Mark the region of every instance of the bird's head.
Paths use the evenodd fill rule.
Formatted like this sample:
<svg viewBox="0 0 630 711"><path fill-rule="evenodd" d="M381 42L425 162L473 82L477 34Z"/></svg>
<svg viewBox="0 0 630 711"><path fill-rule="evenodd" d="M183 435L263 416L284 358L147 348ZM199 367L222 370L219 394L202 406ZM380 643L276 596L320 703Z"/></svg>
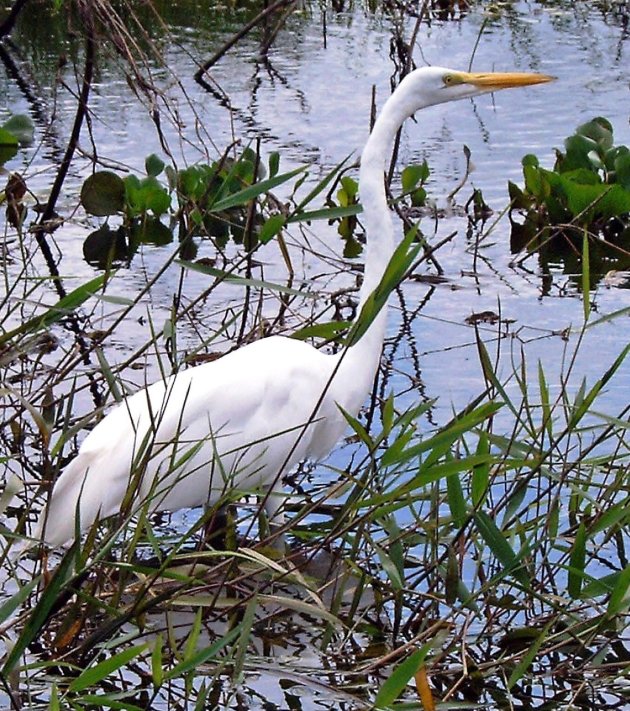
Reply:
<svg viewBox="0 0 630 711"><path fill-rule="evenodd" d="M546 74L513 72L503 73L494 72L480 73L457 71L442 67L424 67L415 70L405 77L400 86L406 105L409 115L422 108L459 99L468 98L503 89L519 87L549 82L554 78Z"/></svg>

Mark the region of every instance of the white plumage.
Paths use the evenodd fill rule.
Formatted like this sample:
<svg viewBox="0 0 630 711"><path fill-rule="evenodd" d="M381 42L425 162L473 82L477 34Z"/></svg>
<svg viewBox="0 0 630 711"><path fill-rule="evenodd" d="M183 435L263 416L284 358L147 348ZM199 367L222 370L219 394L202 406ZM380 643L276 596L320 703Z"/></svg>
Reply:
<svg viewBox="0 0 630 711"><path fill-rule="evenodd" d="M116 514L130 498L132 511L146 502L151 510L172 510L216 502L223 494L256 491L270 494L268 510L273 515L281 497L281 477L298 462L307 458L319 459L330 452L347 427L339 407L356 416L372 385L378 365L385 331L386 312L384 308L360 340L343 354L327 355L300 341L276 336L250 344L217 360L186 370L143 389L114 408L85 439L77 456L62 473L39 520L35 535L54 547L73 539L77 514L83 531L98 519ZM380 281L394 250L393 228L384 190L383 170L396 132L405 119L424 107L501 89L550 81L550 77L538 74L472 74L435 67L418 69L407 76L385 104L361 156L360 191L367 233L365 274L360 294L360 307Z"/></svg>

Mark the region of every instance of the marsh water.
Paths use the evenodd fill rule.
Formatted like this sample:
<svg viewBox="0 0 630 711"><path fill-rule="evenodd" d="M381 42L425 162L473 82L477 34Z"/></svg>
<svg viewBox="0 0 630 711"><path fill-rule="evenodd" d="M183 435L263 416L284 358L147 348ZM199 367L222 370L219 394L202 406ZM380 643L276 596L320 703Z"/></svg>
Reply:
<svg viewBox="0 0 630 711"><path fill-rule="evenodd" d="M562 380L570 393L599 378L628 342L624 317L582 332L584 304L576 261L561 254L545 259L512 251L508 216L508 180L522 184L521 157L533 152L547 168L554 164L554 151L577 126L600 114L612 122L618 144L630 144L630 102L628 30L613 3L533 2L477 3L421 24L413 54L415 62L464 69L540 71L558 77L554 83L425 110L403 128L398 165L427 161L432 171L426 188L436 210L424 216L420 226L431 243L456 233L436 254L442 277L434 282L435 266L425 266L393 296L380 393L393 392L401 410L421 399L435 401L424 416L427 429L446 422L485 388L476 343L475 315L490 311L500 318L476 322L508 391L518 388L509 375L524 362L533 371L541 365L552 388ZM348 3L339 10L309 1L285 21L264 61L260 57L260 37L255 31L235 45L210 71L212 82L227 101L193 81L194 70L257 10L186 2L163 9L166 28L146 23L166 64L148 57L145 69L163 93L152 106L115 58L100 58L92 96L90 131L82 130L82 155L76 157L57 211L73 215L53 236L60 272L77 285L101 272L83 259L83 241L101 222L76 209L81 183L91 173L95 149L102 167L141 174L148 154L165 156L165 145L178 165L217 159L230 144L259 145L263 163L272 152L280 153L282 171L308 164L308 178L301 190L305 193L351 153L357 159L369 131L373 86L378 107L388 98L393 73L392 37L410 37L414 17L366 3ZM36 4L19 22L16 47L5 48L14 66L0 73L1 112L31 114L36 124L36 140L6 167L26 175L30 191L43 200L49 189L72 124L82 55L48 6ZM174 298L193 299L208 286L208 277L170 265L160 280L151 281L178 247L144 245L128 262L119 265L91 319L92 328L108 328L123 302L150 286L104 346L105 359L112 367L136 353L171 316ZM343 244L334 227L321 220L286 235L294 276L290 284L314 296L295 302L285 326L289 332L314 314L332 319L331 295L356 287L356 270L342 256ZM210 339L210 351L226 351L239 335L236 326L218 329L228 314L242 313L242 291L227 283L196 308L194 319L176 325L179 353L197 349L200 339ZM625 272L630 266L621 258L599 266L590 296L594 320L630 306ZM301 692L290 702L291 693L273 681L281 672L269 669L263 681L264 696L249 702L263 708L352 708L352 701L334 701L320 690L314 701ZM250 276L275 283L287 283L287 265L274 241L258 250ZM26 245L5 244L5 268L9 282L23 272L18 253L29 253L33 279L46 273L32 236L26 235ZM630 393L630 374L624 365L597 405L611 417L623 410ZM123 374L130 389L158 377L160 356L151 348L139 360L144 367ZM463 209L475 188L494 212L482 223L472 224ZM231 244L220 257L211 241L199 241L197 256L225 266L239 251ZM344 468L353 448L342 447L329 458L328 466ZM76 417L94 407L86 390L75 397ZM260 309L271 318L278 310L278 298L266 296ZM448 197L464 179L467 167L464 145L470 149L472 172L454 198ZM55 352L42 357L41 368L56 368ZM15 304L12 326L20 321L22 305ZM161 138L151 117L160 115ZM52 292L43 295L44 304L55 300ZM59 329L59 341L72 338Z"/></svg>
<svg viewBox="0 0 630 711"><path fill-rule="evenodd" d="M483 3L453 18L422 25L414 61L467 69L475 46L473 68L536 70L557 76L555 84L428 109L404 127L399 164L428 161L431 171L427 192L446 215L437 223L438 238L457 230L457 236L437 255L446 279L440 286L406 285L403 316L395 302L390 332L395 338L402 318L424 305L396 350L393 391L405 390L420 374L426 397L439 397L436 408L447 413L464 405L479 386L479 369L474 349L474 330L465 319L482 311L500 312L510 337L501 345L505 355L524 344L532 365L540 358L551 376L561 367L567 342L558 335L583 321L578 276L561 259L542 268L536 255L522 261L511 252L509 220L489 221L474 235L445 198L463 178L466 164L462 145L469 146L474 170L454 201L463 205L476 187L497 215L507 206L507 180L522 183L520 160L530 152L551 168L555 151L576 126L600 114L612 121L618 143L629 143L626 33L613 14L594 9L591 4L520 2L485 11ZM247 146L260 137L262 156L279 151L283 169L308 164L314 182L350 154L358 156L368 133L372 86L379 106L387 98L393 67L389 56L393 19L388 14L356 4L339 13L310 4L290 18L273 45L266 63L260 61L258 37L245 38L212 69L212 79L229 99L229 109L192 80L194 61L201 62L229 35L229 19L236 24L241 14L210 10L203 24L185 26L188 13L173 13L169 37L159 43L172 75L154 66L154 77L185 130L183 142L162 106L162 129L175 158L181 162L215 158L235 139ZM116 64L100 60L92 104L92 137L84 132L81 143L88 151L92 140L105 164L142 174L145 157L152 153L165 155L145 104L138 100ZM74 104L58 89L54 121L46 136L42 124L36 149L23 151L10 167L30 176L29 189L44 196L73 117ZM23 31L39 68L33 89L40 106L50 105L50 89L60 49L32 18L26 18ZM55 234L62 272L82 280L96 273L82 258L82 243L95 224L79 215ZM163 249L147 246L126 268L118 269L110 293L135 294L166 259ZM618 328L601 328L582 346L578 373L597 377L599 366L614 358L623 342ZM292 251L297 277L317 293L337 289L329 267L302 251L297 239ZM600 282L592 297L596 311L602 314L627 306L630 291ZM1 80L5 111L33 113L36 97L28 99L7 71ZM339 257L341 244L334 230L315 222L308 236L316 251ZM145 304L159 328L173 303L169 289L157 282ZM256 254L265 269L259 274L270 281L286 280L286 268L273 244ZM112 361L123 360L148 334L135 326L120 329ZM89 159L76 161L62 199L73 209L81 182L92 168ZM76 84L75 69L69 61L62 72L69 86ZM188 274L185 289L195 293L205 285ZM619 384L610 397L624 402L628 392ZM212 244L202 244L200 256L213 256ZM430 217L421 226L429 236L434 229ZM490 340L497 328L484 328Z"/></svg>

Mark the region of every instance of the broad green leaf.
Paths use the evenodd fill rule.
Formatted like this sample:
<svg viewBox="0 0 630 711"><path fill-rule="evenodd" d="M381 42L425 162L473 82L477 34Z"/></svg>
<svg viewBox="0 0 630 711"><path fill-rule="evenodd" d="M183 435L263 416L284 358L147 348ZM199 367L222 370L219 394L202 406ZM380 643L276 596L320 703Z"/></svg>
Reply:
<svg viewBox="0 0 630 711"><path fill-rule="evenodd" d="M18 152L18 143L7 144L3 144L2 141L3 137L2 133L2 129L0 129L0 166L7 162L16 156Z"/></svg>
<svg viewBox="0 0 630 711"><path fill-rule="evenodd" d="M33 141L34 133L34 125L29 116L21 114L17 114L8 119L3 125L1 130L7 131L14 136L20 145L28 145Z"/></svg>
<svg viewBox="0 0 630 711"><path fill-rule="evenodd" d="M125 202L125 183L121 177L110 171L99 171L86 179L81 190L80 200L86 212L96 216L109 216L123 211Z"/></svg>
<svg viewBox="0 0 630 711"><path fill-rule="evenodd" d="M425 159L424 163L406 166L401 173L401 181L403 192L408 193L417 188L418 185L426 182L430 174L428 164Z"/></svg>
<svg viewBox="0 0 630 711"><path fill-rule="evenodd" d="M617 156L614 163L615 177L615 182L627 191L630 191L630 151Z"/></svg>
<svg viewBox="0 0 630 711"><path fill-rule="evenodd" d="M536 155L532 154L527 154L521 159L521 163L523 167L528 166L539 167L539 161Z"/></svg>
<svg viewBox="0 0 630 711"><path fill-rule="evenodd" d="M576 130L577 135L587 137L594 141L601 149L606 150L611 148L613 144L613 126L605 117L595 117L594 119L579 126Z"/></svg>
<svg viewBox="0 0 630 711"><path fill-rule="evenodd" d="M269 168L268 170L270 179L274 177L278 174L280 161L280 155L276 150L270 154L268 164Z"/></svg>
<svg viewBox="0 0 630 711"><path fill-rule="evenodd" d="M17 137L12 133L3 128L0 128L0 146L5 147L15 147L16 149L19 144Z"/></svg>
<svg viewBox="0 0 630 711"><path fill-rule="evenodd" d="M559 172L564 173L580 168L588 170L593 170L593 164L589 155L592 152L597 153L598 145L596 141L589 137L584 135L575 134L565 140L565 145L566 153L559 163Z"/></svg>
<svg viewBox="0 0 630 711"><path fill-rule="evenodd" d="M155 154L150 154L145 160L145 168L147 175L151 176L156 177L164 170L165 164L161 158Z"/></svg>

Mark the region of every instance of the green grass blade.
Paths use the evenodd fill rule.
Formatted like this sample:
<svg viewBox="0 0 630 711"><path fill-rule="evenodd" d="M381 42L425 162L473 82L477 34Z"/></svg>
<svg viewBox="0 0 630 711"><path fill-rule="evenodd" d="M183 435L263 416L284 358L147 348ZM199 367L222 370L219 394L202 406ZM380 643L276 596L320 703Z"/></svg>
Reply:
<svg viewBox="0 0 630 711"><path fill-rule="evenodd" d="M496 525L489 515L482 511L479 511L474 514L474 519L477 529L486 543L505 571L518 580L525 588L529 588L529 581L527 573L522 567L521 561L514 552L507 540L501 531Z"/></svg>
<svg viewBox="0 0 630 711"><path fill-rule="evenodd" d="M545 626L533 642L529 645L526 653L513 669L508 680L507 687L511 690L514 686L524 675L529 668L540 648L546 639L550 630L558 621L553 617Z"/></svg>
<svg viewBox="0 0 630 711"><path fill-rule="evenodd" d="M263 194L286 182L305 170L304 166L294 170L256 183L215 202L210 208L212 212L220 212L237 206L244 205Z"/></svg>
<svg viewBox="0 0 630 711"><path fill-rule="evenodd" d="M474 409L462 416L458 417L449 425L441 430L437 434L422 441L401 452L397 452L382 459L382 464L387 466L397 463L403 463L417 457L422 453L444 447L448 447L465 433L470 431L492 416L502 407L501 403L490 402Z"/></svg>
<svg viewBox="0 0 630 711"><path fill-rule="evenodd" d="M242 286L246 286L268 290L306 298L317 298L317 294L312 294L306 291L302 291L290 288L283 285L261 280L243 277L211 267L207 265L180 260L176 262L184 268L218 278L226 282L233 283Z"/></svg>
<svg viewBox="0 0 630 711"><path fill-rule="evenodd" d="M463 526L468 514L468 510L462 488L460 478L456 473L446 478L447 494L447 502L450 510L454 525L459 529Z"/></svg>
<svg viewBox="0 0 630 711"><path fill-rule="evenodd" d="M569 564L567 588L569 596L574 600L580 597L585 568L586 552L586 529L584 523L580 523L575 536L569 560Z"/></svg>
<svg viewBox="0 0 630 711"><path fill-rule="evenodd" d="M42 593L40 598L23 628L21 633L3 665L1 673L5 678L9 675L16 663L30 643L37 637L50 614L70 576L70 571L74 562L76 544L68 550L55 571L50 581Z"/></svg>
<svg viewBox="0 0 630 711"><path fill-rule="evenodd" d="M581 277L582 285L582 295L583 305L584 321L587 322L589 317L591 308L590 299L590 267L588 231L585 226L583 233L582 250L582 273Z"/></svg>
<svg viewBox="0 0 630 711"><path fill-rule="evenodd" d="M44 313L29 320L12 330L0 335L0 346L16 336L26 333L33 333L47 328L71 313L102 288L110 273L101 275L81 285L66 295Z"/></svg>
<svg viewBox="0 0 630 711"><path fill-rule="evenodd" d="M406 687L411 678L418 672L434 642L429 642L414 652L402 662L396 666L389 677L383 684L379 690L374 701L374 705L375 709L382 709L389 708L399 697Z"/></svg>
<svg viewBox="0 0 630 711"><path fill-rule="evenodd" d="M241 623L224 636L206 648L201 650L190 658L181 662L164 674L164 681L166 682L179 677L195 668L216 656L225 647L237 638L240 634L241 628Z"/></svg>
<svg viewBox="0 0 630 711"><path fill-rule="evenodd" d="M347 338L347 345L350 346L358 341L368 329L371 324L385 305L391 293L400 283L404 276L415 260L422 245L412 246L417 237L418 229L415 227L410 229L396 248L387 266L380 282L365 303Z"/></svg>
<svg viewBox="0 0 630 711"><path fill-rule="evenodd" d="M100 662L94 666L86 669L70 683L69 688L70 692L80 692L97 684L105 679L111 674L126 665L134 659L142 654L147 648L147 644L141 644L123 650Z"/></svg>
<svg viewBox="0 0 630 711"><path fill-rule="evenodd" d="M19 587L18 591L15 593L0 606L0 623L4 623L24 602L30 595L34 589L39 583L41 579L41 575L38 576L24 585Z"/></svg>
<svg viewBox="0 0 630 711"><path fill-rule="evenodd" d="M324 208L307 212L302 212L292 215L287 221L287 223L309 222L319 220L332 220L355 216L361 214L362 210L361 206L356 204L347 206Z"/></svg>
<svg viewBox="0 0 630 711"><path fill-rule="evenodd" d="M331 170L306 196L297 206L294 214L288 221L292 221L295 216L300 222L303 218L303 212L301 216L298 213L302 212L305 206L309 204L322 192L323 192L330 183L340 172L352 155L352 153L350 153Z"/></svg>
<svg viewBox="0 0 630 711"><path fill-rule="evenodd" d="M89 704L91 708L98 708L96 709L107 708L123 711L144 711L144 708L131 703L125 700L120 700L112 698L111 695L101 694L87 694L82 696L81 697L81 706L75 705L71 708L77 709L81 709L85 708L84 704Z"/></svg>
<svg viewBox="0 0 630 711"><path fill-rule="evenodd" d="M624 568L619 575L616 581L610 597L606 613L606 617L610 618L628 609L630 605L630 564Z"/></svg>
<svg viewBox="0 0 630 711"><path fill-rule="evenodd" d="M485 461L473 468L471 480L471 491L473 506L478 507L482 504L489 488L490 468L490 463L492 459L490 456L490 449L487 434L482 431L479 437L476 454L483 457L485 456Z"/></svg>

